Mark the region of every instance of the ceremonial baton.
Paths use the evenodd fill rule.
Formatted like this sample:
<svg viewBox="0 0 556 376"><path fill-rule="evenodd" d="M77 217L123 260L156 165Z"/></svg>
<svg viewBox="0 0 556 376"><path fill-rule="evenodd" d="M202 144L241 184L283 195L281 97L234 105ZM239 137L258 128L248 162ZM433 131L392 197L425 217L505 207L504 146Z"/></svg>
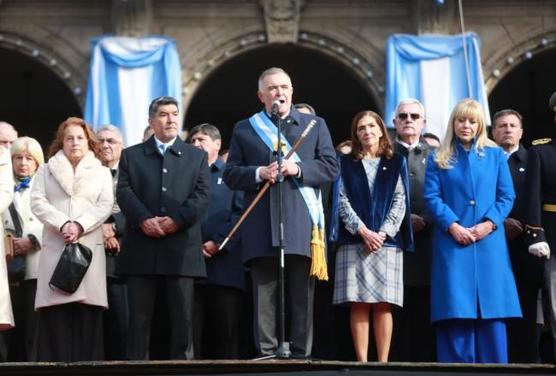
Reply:
<svg viewBox="0 0 556 376"><path fill-rule="evenodd" d="M218 249L222 250L237 231L241 225L264 195L266 191L270 188L271 184L268 180L263 187L256 196L248 207L244 212L235 225L220 245ZM303 132L298 138L290 150L285 157L286 160L290 158L293 155L304 140L315 125L317 120L313 119L309 123L305 130Z"/></svg>

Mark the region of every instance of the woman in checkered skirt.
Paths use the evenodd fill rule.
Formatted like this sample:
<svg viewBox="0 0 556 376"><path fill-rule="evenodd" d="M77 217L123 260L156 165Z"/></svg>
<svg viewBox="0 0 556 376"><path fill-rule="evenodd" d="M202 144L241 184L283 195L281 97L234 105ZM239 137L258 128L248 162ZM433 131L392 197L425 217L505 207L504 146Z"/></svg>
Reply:
<svg viewBox="0 0 556 376"><path fill-rule="evenodd" d="M389 354L393 323L391 311L391 304L403 306L403 259L402 250L411 247L412 241L409 216L408 183L406 163L403 157L394 153L383 121L378 114L371 111L364 111L357 114L352 122L351 135L353 146L352 153L341 157L341 175L335 187L336 197L334 208L337 220L337 241L340 246L337 251L335 284L333 304L349 304L351 332L358 361L367 361L370 322L372 318L378 361L386 363Z"/></svg>

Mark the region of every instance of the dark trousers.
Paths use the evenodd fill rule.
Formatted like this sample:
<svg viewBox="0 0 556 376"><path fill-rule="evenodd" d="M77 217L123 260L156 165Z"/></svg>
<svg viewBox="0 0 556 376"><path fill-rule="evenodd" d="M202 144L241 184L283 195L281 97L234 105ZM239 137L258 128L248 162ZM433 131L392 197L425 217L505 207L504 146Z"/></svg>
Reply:
<svg viewBox="0 0 556 376"><path fill-rule="evenodd" d="M434 330L430 321L430 286L412 286L404 285L404 297L403 308L396 307L394 310L394 325L392 345L392 353L391 360L395 361L412 362L434 362L436 359L435 346L436 348Z"/></svg>
<svg viewBox="0 0 556 376"><path fill-rule="evenodd" d="M289 300L286 304L286 314L289 318L289 339L292 357L307 357L311 355L313 332L313 316L314 278L309 276L311 261L308 257L288 255L285 258L285 287ZM260 355L273 355L277 349L278 343L277 329L279 324L278 310L279 288L278 284L279 262L278 257L264 257L253 259L250 264L253 289L254 321L254 339L257 350Z"/></svg>
<svg viewBox="0 0 556 376"><path fill-rule="evenodd" d="M71 303L41 308L39 312L39 325L37 341L37 360L48 362L66 362L104 360L102 307L76 303Z"/></svg>
<svg viewBox="0 0 556 376"><path fill-rule="evenodd" d="M537 322L537 300L540 286L522 281L516 280L516 285L522 311L522 318L516 318L508 319L506 324L508 341L508 355L510 363L537 363L539 360L539 343Z"/></svg>
<svg viewBox="0 0 556 376"><path fill-rule="evenodd" d="M129 325L127 347L127 360L149 360L150 332L156 294L157 282L161 281L165 286L168 298L167 302L170 322L170 359L194 359L193 333L193 315L194 279L187 277L160 276L147 277L129 276L127 281L129 312Z"/></svg>
<svg viewBox="0 0 556 376"><path fill-rule="evenodd" d="M457 363L507 363L507 353L506 330L504 321L499 319L454 319L450 320L444 320L436 322L437 344L437 352L438 362Z"/></svg>
<svg viewBox="0 0 556 376"><path fill-rule="evenodd" d="M240 359L240 354L239 347L241 335L242 308L245 303L244 294L240 289L230 287L200 284L195 286L195 329L194 333L195 341L195 357L198 359Z"/></svg>
<svg viewBox="0 0 556 376"><path fill-rule="evenodd" d="M126 359L126 346L127 332L129 324L129 318L128 303L127 288L126 284L122 281L109 278L107 281L107 292L109 309L104 312L105 344L106 360L121 360Z"/></svg>

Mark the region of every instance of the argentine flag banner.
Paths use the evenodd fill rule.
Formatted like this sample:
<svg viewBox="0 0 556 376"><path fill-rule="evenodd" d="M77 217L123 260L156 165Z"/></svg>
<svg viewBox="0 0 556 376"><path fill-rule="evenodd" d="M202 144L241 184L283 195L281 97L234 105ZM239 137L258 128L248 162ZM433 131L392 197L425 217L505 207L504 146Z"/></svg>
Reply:
<svg viewBox="0 0 556 376"><path fill-rule="evenodd" d="M426 132L431 132L443 139L450 114L456 103L465 98L471 98L476 100L484 107L486 124L490 124L489 107L485 89L480 56L480 38L474 33L470 32L462 35L425 35L417 36L402 34L394 34L388 38L386 50L386 92L384 120L392 128L396 107L399 101L409 98L416 98L424 105L426 112Z"/></svg>
<svg viewBox="0 0 556 376"><path fill-rule="evenodd" d="M180 111L180 121L182 117L182 102L181 68L175 40L164 36L154 36L141 38L125 37L103 36L92 40L92 56L85 108L85 119L95 130L106 124L112 124L118 127L122 133L125 145L129 146L141 142L144 129L148 124L148 107L152 99L161 96L171 96L178 100Z"/></svg>

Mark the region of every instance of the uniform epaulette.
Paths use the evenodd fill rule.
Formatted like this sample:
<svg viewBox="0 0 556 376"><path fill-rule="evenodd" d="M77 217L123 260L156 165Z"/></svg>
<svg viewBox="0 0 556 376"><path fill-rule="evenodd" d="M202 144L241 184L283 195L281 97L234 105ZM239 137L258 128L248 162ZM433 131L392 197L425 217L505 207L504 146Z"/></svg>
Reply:
<svg viewBox="0 0 556 376"><path fill-rule="evenodd" d="M533 141L532 140L532 145L534 146L538 145L542 145L548 143L553 140L550 138L540 138L542 139L537 139Z"/></svg>

